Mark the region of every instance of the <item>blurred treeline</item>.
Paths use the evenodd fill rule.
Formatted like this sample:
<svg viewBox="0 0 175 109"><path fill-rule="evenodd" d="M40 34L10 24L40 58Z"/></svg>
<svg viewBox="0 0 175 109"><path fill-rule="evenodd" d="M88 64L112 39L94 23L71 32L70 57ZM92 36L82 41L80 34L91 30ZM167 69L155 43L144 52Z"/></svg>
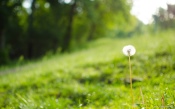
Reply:
<svg viewBox="0 0 175 109"><path fill-rule="evenodd" d="M125 28L125 30L131 30L131 26L134 18L130 15L131 3L128 2L128 0L70 0L70 2L66 2L65 0L0 0L0 63L2 64L7 63L12 60L17 59L20 57L27 59L30 59L45 55L48 51L55 52L63 52L71 50L75 46L77 46L87 41L93 40L99 37L103 37L109 35L116 34L116 31ZM30 8L23 7L24 2L31 4ZM126 26L131 25L128 27Z"/></svg>
<svg viewBox="0 0 175 109"><path fill-rule="evenodd" d="M155 31L160 30L175 29L175 5L169 4L167 4L167 9L159 8L157 13L154 15L153 14L154 21L155 26L154 24L154 30L157 30Z"/></svg>
<svg viewBox="0 0 175 109"><path fill-rule="evenodd" d="M69 0L0 0L0 64L7 64L13 60L24 59L31 59L43 56L50 52L52 53L65 52L70 51L85 42L93 40L97 38L109 36L110 37L128 37L132 36L136 34L143 34L144 25L133 16L130 13L132 5L132 0L70 0L70 2L65 2ZM154 21L153 26L157 30L158 27L166 28L174 26L174 22L169 24L169 20L174 21L174 13L168 16L168 22L166 18L162 18L162 13L167 17L168 10L161 11L154 16ZM29 8L25 7L24 3L27 3L31 5Z"/></svg>

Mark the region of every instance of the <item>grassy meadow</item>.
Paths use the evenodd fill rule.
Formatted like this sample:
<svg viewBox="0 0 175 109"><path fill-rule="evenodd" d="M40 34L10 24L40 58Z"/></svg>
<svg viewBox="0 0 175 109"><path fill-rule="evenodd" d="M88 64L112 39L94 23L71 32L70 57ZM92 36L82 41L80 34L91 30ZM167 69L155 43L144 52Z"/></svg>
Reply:
<svg viewBox="0 0 175 109"><path fill-rule="evenodd" d="M103 38L83 45L84 48L71 53L59 54L51 56L46 56L37 61L11 67L1 67L0 74L0 108L3 109L130 109L133 107L136 109L175 109L175 32L169 31L170 32L165 32L153 34L145 34L142 36L137 36L130 38ZM131 57L132 69L134 81L133 82L134 106L131 105L132 102L130 94L130 86L128 80L129 76L128 57L124 56L121 49L128 44L134 45L137 51L135 55Z"/></svg>

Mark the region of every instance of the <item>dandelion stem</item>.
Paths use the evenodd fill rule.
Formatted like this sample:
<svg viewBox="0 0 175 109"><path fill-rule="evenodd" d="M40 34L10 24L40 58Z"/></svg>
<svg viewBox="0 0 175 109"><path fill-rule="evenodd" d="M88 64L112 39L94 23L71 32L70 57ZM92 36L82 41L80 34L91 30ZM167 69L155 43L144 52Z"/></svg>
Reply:
<svg viewBox="0 0 175 109"><path fill-rule="evenodd" d="M140 88L140 92L142 99L142 103L144 106L144 98L143 93L141 87Z"/></svg>
<svg viewBox="0 0 175 109"><path fill-rule="evenodd" d="M130 76L130 92L132 100L132 107L134 103L133 91L132 86L132 72L130 59L130 52L129 55L129 64Z"/></svg>
<svg viewBox="0 0 175 109"><path fill-rule="evenodd" d="M162 108L165 109L165 105L164 96L163 94L161 100L162 104Z"/></svg>

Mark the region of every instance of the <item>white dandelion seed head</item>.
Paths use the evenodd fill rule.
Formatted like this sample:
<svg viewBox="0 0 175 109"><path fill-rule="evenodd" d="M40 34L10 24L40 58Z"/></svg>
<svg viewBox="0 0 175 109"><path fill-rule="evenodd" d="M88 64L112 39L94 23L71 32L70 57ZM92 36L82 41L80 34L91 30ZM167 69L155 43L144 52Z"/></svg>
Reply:
<svg viewBox="0 0 175 109"><path fill-rule="evenodd" d="M128 46L124 46L122 52L123 50L123 54L127 56L133 56L136 52L136 50L134 46L132 45L126 45Z"/></svg>

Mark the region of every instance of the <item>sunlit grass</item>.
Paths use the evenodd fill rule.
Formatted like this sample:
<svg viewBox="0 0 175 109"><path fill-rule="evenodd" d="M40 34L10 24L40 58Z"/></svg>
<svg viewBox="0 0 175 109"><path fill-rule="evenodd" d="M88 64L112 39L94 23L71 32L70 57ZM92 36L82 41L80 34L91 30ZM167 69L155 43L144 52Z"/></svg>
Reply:
<svg viewBox="0 0 175 109"><path fill-rule="evenodd" d="M122 55L122 47L128 44L132 44L137 48L137 52L132 59L133 78L137 78L142 79L142 81L133 83L133 91L135 99L135 108L139 109L143 107L146 109L157 108L161 108L162 104L161 98L164 97L164 102L165 108L169 108L173 109L175 106L175 51L175 33L171 32L167 32L165 33L159 33L151 35L148 34L144 36L138 36L126 39L108 38L103 38L90 43L86 45L86 49L82 49L72 53L59 54L51 57L44 56L41 60L12 68L1 70L0 83L0 107L6 109L12 108L31 109L37 109L42 108L47 109L90 109L126 109L131 108L130 102L131 100L129 91L130 87L126 80L129 76L128 65L128 61L125 56ZM142 102L142 98L140 92L141 87L144 98L144 103Z"/></svg>

